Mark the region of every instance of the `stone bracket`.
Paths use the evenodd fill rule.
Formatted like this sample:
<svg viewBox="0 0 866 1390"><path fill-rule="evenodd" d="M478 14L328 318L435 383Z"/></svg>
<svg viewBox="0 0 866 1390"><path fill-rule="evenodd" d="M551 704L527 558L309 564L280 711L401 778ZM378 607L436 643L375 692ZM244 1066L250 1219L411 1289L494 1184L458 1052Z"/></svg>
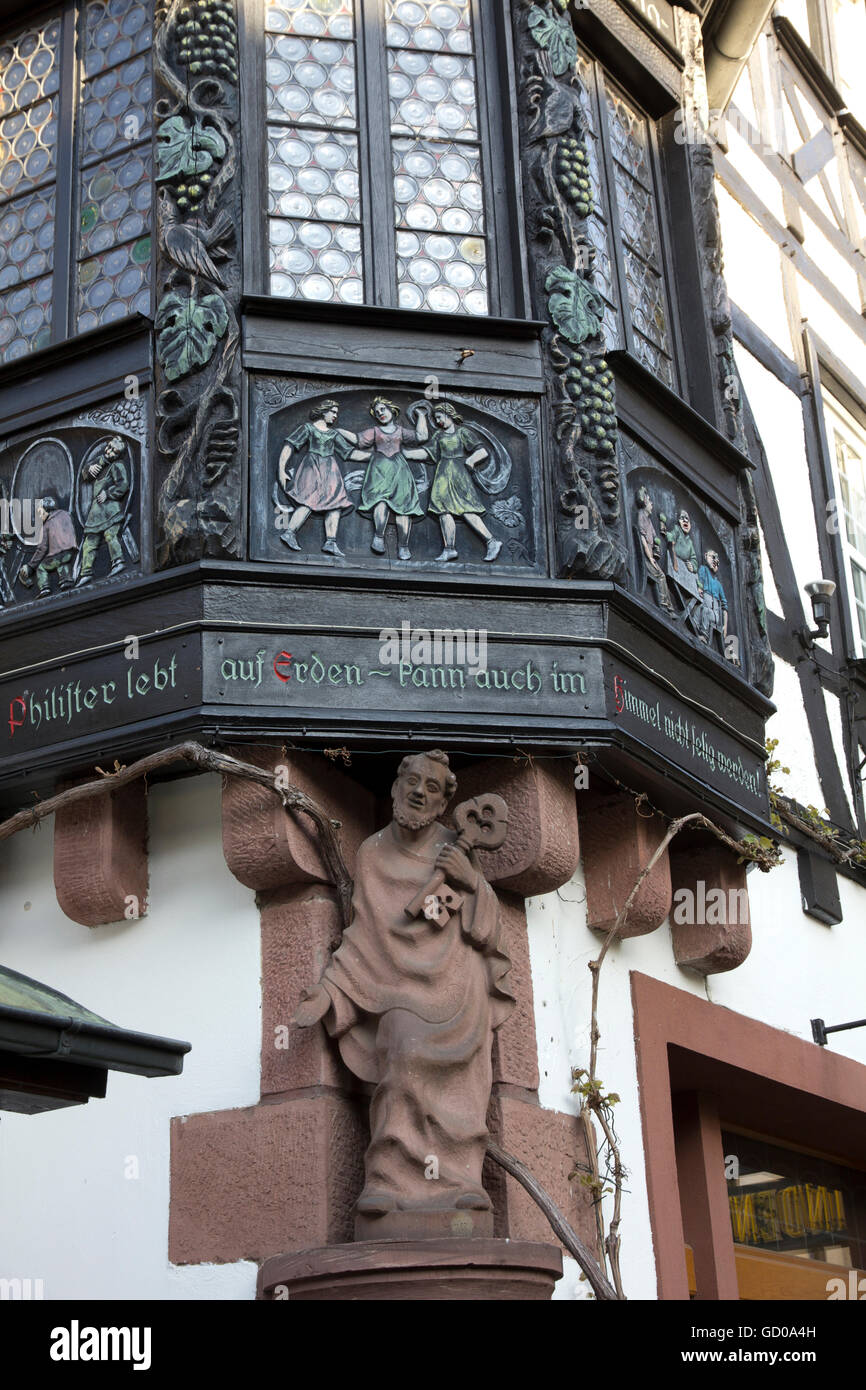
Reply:
<svg viewBox="0 0 866 1390"><path fill-rule="evenodd" d="M64 913L74 921L90 927L140 918L146 914L148 885L147 835L147 794L144 782L138 781L105 796L91 798L57 809L54 821L54 880L58 903Z"/></svg>
<svg viewBox="0 0 866 1390"><path fill-rule="evenodd" d="M676 963L704 975L730 971L740 965L749 954L752 941L745 865L738 864L734 855L721 844L676 850L672 845L670 853L671 875L675 903L671 921L672 944ZM692 917L691 921L677 922L679 916Z"/></svg>
<svg viewBox="0 0 866 1390"><path fill-rule="evenodd" d="M587 925L601 935L609 932L642 870L652 856L664 835L664 824L660 817L640 815L632 796L620 794L597 800L581 801L580 822L587 900ZM665 921L671 908L672 896L669 856L666 850L642 883L619 935L622 939L647 934L655 930Z"/></svg>

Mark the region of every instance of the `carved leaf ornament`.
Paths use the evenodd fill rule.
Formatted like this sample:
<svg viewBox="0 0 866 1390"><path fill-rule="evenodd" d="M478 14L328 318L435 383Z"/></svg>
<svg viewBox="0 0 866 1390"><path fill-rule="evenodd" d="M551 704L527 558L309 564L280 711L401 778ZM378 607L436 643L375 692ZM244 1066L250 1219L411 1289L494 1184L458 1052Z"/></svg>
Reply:
<svg viewBox="0 0 866 1390"><path fill-rule="evenodd" d="M603 303L599 294L588 281L565 267L559 266L552 269L545 281L545 290L548 295L548 308L552 321L569 343L577 345L598 334L601 328L603 319Z"/></svg>
<svg viewBox="0 0 866 1390"><path fill-rule="evenodd" d="M176 380L194 368L206 365L212 356L218 341L225 333L228 326L228 313L223 299L218 294L208 294L199 298L174 291L166 295L160 303L156 318L158 355L169 380Z"/></svg>
<svg viewBox="0 0 866 1390"><path fill-rule="evenodd" d="M197 175L209 169L215 160L223 159L227 146L218 131L204 127L197 120L191 127L181 115L175 115L162 122L157 131L156 153L158 166L158 180L166 180L180 175Z"/></svg>
<svg viewBox="0 0 866 1390"><path fill-rule="evenodd" d="M576 37L570 23L559 15L546 13L534 4L528 15L528 26L537 45L549 52L552 70L555 76L563 75L576 64L578 56Z"/></svg>

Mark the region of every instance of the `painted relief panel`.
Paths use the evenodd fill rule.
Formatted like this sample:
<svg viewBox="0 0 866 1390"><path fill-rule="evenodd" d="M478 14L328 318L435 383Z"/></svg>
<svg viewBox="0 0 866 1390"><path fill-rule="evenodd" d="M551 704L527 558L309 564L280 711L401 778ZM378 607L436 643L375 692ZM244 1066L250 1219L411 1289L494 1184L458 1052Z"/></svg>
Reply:
<svg viewBox="0 0 866 1390"><path fill-rule="evenodd" d="M702 502L661 467L652 456L631 439L623 437L622 452L626 467L636 593L651 602L680 631L738 668L744 663L735 573L733 528L715 510Z"/></svg>
<svg viewBox="0 0 866 1390"><path fill-rule="evenodd" d="M257 378L252 382L251 469L252 558L300 564L356 565L385 570L391 567L503 572L543 569L537 403L533 399L457 393L428 398L422 390L334 385L316 380Z"/></svg>
<svg viewBox="0 0 866 1390"><path fill-rule="evenodd" d="M135 572L140 568L140 488L145 441L145 400L135 399L101 405L49 423L0 443L0 608L7 610L23 603L43 601Z"/></svg>

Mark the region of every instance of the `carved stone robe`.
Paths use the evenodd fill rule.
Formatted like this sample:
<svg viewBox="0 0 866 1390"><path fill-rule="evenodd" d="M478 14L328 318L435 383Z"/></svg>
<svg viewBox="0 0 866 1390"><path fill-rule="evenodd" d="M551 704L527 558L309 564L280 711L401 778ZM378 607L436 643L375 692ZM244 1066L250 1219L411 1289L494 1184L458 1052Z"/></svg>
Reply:
<svg viewBox="0 0 866 1390"><path fill-rule="evenodd" d="M492 1083L491 1035L509 1014L515 1000L502 982L511 965L499 947L501 926L496 894L481 877L476 893L462 893L463 903L443 929L424 917L410 921L403 909L432 878L439 849L457 839L454 832L437 824L437 837L422 856L398 842L390 825L364 842L358 853L352 921L322 978L332 1006L324 1021L353 1074L377 1085L370 1109L371 1142L366 1155L366 1192L391 1194L400 1210L452 1210L459 1196L482 1193L481 1171L487 1140L486 1115Z"/></svg>

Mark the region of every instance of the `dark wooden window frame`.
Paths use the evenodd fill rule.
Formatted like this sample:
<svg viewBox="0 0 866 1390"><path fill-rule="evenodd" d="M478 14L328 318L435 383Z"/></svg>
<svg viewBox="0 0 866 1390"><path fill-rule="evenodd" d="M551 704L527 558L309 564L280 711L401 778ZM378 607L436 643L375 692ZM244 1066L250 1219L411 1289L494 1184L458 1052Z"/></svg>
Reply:
<svg viewBox="0 0 866 1390"><path fill-rule="evenodd" d="M673 374L672 390L684 396L685 371L678 298L676 293L671 230L672 224L657 122L642 100L642 95L633 83L625 81L591 49L584 44L584 52L593 65L595 88L593 98L598 120L598 136L603 168L606 222L609 235L609 251L615 275L614 291L623 340L622 349L642 363L635 349L635 337L625 269L624 248L616 188L609 116L605 99L606 80L621 88L627 99L645 119L649 139L650 171L659 237L659 253L663 275L663 289Z"/></svg>
<svg viewBox="0 0 866 1390"><path fill-rule="evenodd" d="M86 0L58 0L33 11L21 8L0 16L0 40L30 26L36 26L56 16L60 25L60 76L57 93L58 132L54 186L55 191L54 254L52 270L51 337L46 349L78 337L76 292L79 261L78 223L80 166L78 133L83 79L81 40L81 22ZM151 152L152 136L150 132L137 140L128 142L127 149L145 147ZM150 271L151 295L154 278L152 253ZM155 228L155 215L151 211L151 228ZM32 349L22 360L27 361L34 353Z"/></svg>
<svg viewBox="0 0 866 1390"><path fill-rule="evenodd" d="M523 239L518 233L516 112L508 78L512 58L507 16L484 0L473 0L473 55L476 66L479 130L487 258L489 312L484 318L524 317L528 314ZM390 194L393 179L387 73L387 49L383 38L371 43L370 34L376 29L384 36L384 0L356 0L356 48L359 79L358 88L359 163L361 179L361 239L365 284L364 308L398 308L393 197L373 198L384 177ZM268 234L267 116L265 79L265 0L251 0L239 9L240 82L244 179L244 293L270 296ZM310 301L285 297L286 307ZM469 324L477 315L459 315ZM340 306L323 305L337 313Z"/></svg>

